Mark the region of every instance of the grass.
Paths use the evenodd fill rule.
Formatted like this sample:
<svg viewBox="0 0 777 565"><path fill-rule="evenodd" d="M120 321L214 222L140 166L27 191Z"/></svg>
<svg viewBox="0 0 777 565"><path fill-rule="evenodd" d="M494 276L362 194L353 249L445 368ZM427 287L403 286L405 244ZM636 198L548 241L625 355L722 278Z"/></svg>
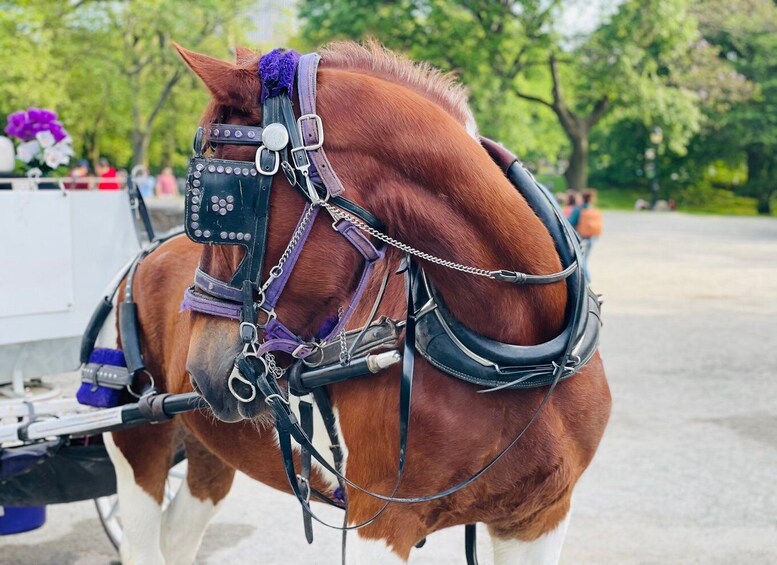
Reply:
<svg viewBox="0 0 777 565"><path fill-rule="evenodd" d="M678 191L670 196L677 201L677 210L694 214L756 216L756 199L737 195L728 190L706 187ZM649 202L652 198L649 189L635 188L602 188L597 190L597 204L601 209L624 210L634 210L634 204L640 198ZM536 174L537 180L555 193L564 191L566 184L562 176L549 174ZM777 197L773 203L773 210L777 211ZM662 191L662 198L666 198L665 191Z"/></svg>

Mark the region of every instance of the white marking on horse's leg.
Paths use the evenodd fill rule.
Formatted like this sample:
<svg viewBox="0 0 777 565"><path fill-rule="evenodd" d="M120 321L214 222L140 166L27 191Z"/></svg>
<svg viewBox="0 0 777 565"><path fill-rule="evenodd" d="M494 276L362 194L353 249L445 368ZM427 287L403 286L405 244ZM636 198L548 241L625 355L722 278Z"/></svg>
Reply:
<svg viewBox="0 0 777 565"><path fill-rule="evenodd" d="M494 536L492 538L495 565L555 565L559 563L562 547L565 539L571 511L553 530L544 534L532 542L527 542L514 539L504 539Z"/></svg>
<svg viewBox="0 0 777 565"><path fill-rule="evenodd" d="M348 536L346 547L346 563L363 564L400 565L407 563L402 559L388 546L384 540L364 538L357 533Z"/></svg>
<svg viewBox="0 0 777 565"><path fill-rule="evenodd" d="M320 411L314 402L313 419L313 434L312 443L315 448L324 458L330 465L334 467L334 459L330 448L331 442L322 417ZM344 441L337 408L333 408L335 420L335 427L340 441L340 445L343 455L343 473L345 473L345 467L347 460L348 451ZM339 485L335 476L326 470L314 459L312 459L312 467L318 469L326 480L328 484L332 489L336 489ZM299 421L299 397L289 395L290 406ZM277 429L273 429L276 445L278 442ZM294 449L299 451L299 447L294 443Z"/></svg>
<svg viewBox="0 0 777 565"><path fill-rule="evenodd" d="M123 534L120 550L122 565L165 565L160 541L162 514L161 506L144 490L136 484L134 471L129 462L113 440L111 433L104 433L103 437L105 445L115 469L120 512Z"/></svg>
<svg viewBox="0 0 777 565"><path fill-rule="evenodd" d="M169 506L165 511L162 520L162 550L166 560L166 565L187 565L193 563L208 525L219 506L208 499L201 500L192 495L187 481L184 481Z"/></svg>

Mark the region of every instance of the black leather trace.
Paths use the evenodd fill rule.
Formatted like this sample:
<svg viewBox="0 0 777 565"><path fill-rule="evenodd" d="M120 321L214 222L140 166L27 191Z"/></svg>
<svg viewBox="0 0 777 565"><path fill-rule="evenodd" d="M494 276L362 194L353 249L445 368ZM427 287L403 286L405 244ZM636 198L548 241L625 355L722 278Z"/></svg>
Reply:
<svg viewBox="0 0 777 565"><path fill-rule="evenodd" d="M586 288L579 271L567 279L568 301L565 327L558 336L547 342L530 346L524 346L502 343L477 334L458 321L450 312L426 275L421 271L413 287L413 300L417 318L416 339L418 350L425 359L443 372L469 382L488 387L529 388L547 385L554 381L558 362L563 358L570 342L574 344L572 357L561 374L561 380L572 376L590 360L597 348L600 324L600 304L597 296ZM506 175L544 224L554 242L564 268L568 267L582 254L577 237L572 228L564 221L546 193L516 159L506 170Z"/></svg>

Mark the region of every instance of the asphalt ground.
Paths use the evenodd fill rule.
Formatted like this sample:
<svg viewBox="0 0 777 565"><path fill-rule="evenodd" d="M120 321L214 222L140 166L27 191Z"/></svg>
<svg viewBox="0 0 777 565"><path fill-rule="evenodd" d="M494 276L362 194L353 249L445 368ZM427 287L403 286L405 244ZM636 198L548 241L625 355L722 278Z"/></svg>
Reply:
<svg viewBox="0 0 777 565"><path fill-rule="evenodd" d="M777 564L777 264L777 220L642 213L610 212L605 214L605 234L593 247L591 262L594 289L605 296L602 350L614 400L611 421L597 456L576 489L572 521L561 561L566 564ZM298 505L293 499L241 476L206 534L197 562L203 564L239 563L338 564L339 534L317 527L314 546L305 544ZM105 564L117 559L89 502L49 506L47 525L34 532L0 538L0 564ZM421 565L463 563L463 527L433 534L424 548L414 551L409 562ZM488 540L481 534L479 542L481 564L492 564ZM338 514L323 507L321 513L339 520Z"/></svg>

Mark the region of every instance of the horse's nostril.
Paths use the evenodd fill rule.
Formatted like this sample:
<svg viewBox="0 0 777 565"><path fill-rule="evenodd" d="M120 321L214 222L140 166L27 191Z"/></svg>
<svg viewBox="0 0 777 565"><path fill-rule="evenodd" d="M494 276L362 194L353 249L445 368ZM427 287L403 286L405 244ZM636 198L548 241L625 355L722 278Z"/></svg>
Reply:
<svg viewBox="0 0 777 565"><path fill-rule="evenodd" d="M202 392L196 381L193 376L190 373L189 376L190 383L195 392L199 393L198 394L202 395Z"/></svg>

